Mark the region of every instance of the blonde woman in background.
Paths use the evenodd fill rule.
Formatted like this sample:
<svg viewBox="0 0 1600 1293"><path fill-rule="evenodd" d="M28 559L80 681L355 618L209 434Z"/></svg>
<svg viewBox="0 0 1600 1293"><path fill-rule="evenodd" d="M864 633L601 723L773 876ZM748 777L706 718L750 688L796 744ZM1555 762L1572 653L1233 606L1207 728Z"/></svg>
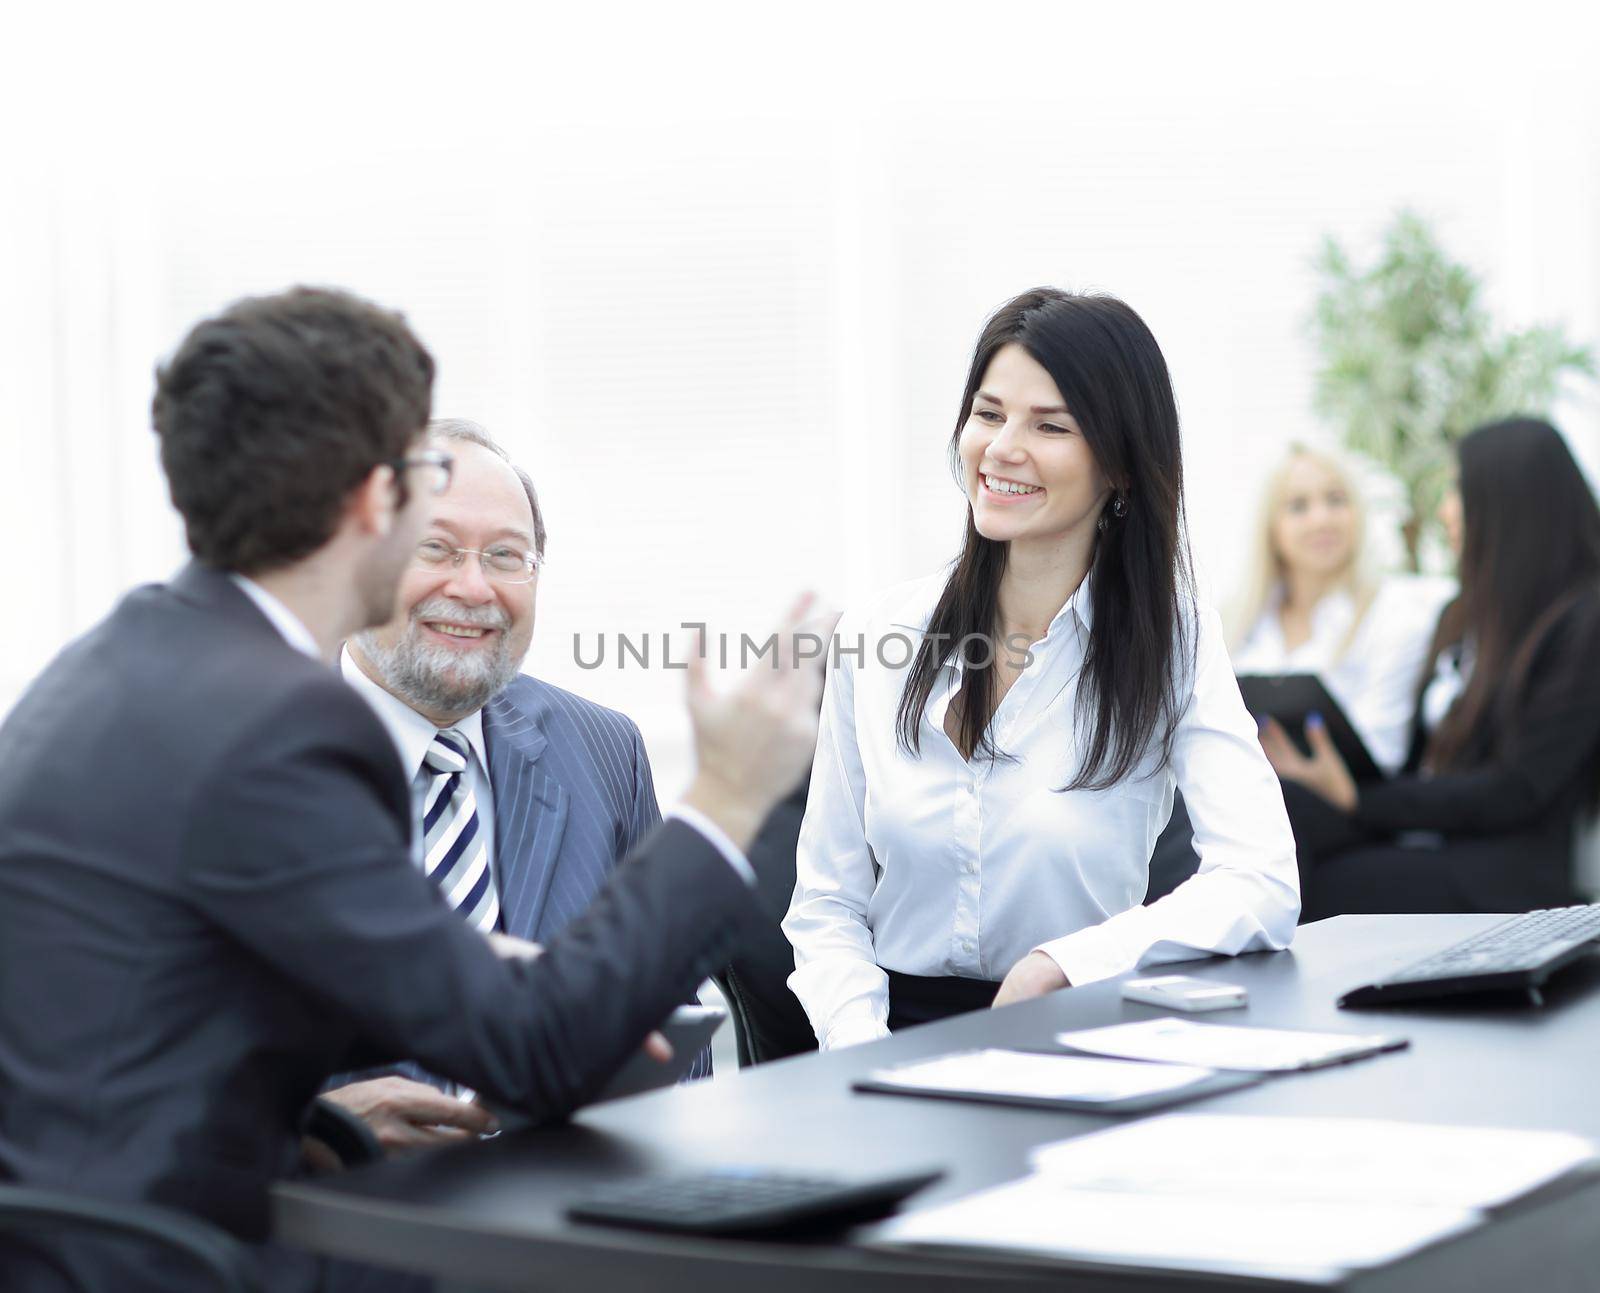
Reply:
<svg viewBox="0 0 1600 1293"><path fill-rule="evenodd" d="M1378 766L1388 775L1397 772L1406 759L1420 678L1440 610L1454 590L1449 581L1400 576L1376 579L1365 561L1366 516L1349 468L1330 454L1295 445L1272 473L1263 493L1246 593L1233 607L1226 626L1232 664L1237 675L1315 673L1349 719ZM1152 853L1146 904L1165 896L1195 873L1199 863L1186 806L1180 794Z"/></svg>
<svg viewBox="0 0 1600 1293"><path fill-rule="evenodd" d="M1439 612L1452 590L1445 582L1408 577L1373 578L1364 559L1367 517L1347 466L1330 454L1296 445L1268 480L1256 533L1252 581L1229 626L1236 674L1316 674L1345 713L1381 769L1392 774L1405 760L1420 673Z"/></svg>

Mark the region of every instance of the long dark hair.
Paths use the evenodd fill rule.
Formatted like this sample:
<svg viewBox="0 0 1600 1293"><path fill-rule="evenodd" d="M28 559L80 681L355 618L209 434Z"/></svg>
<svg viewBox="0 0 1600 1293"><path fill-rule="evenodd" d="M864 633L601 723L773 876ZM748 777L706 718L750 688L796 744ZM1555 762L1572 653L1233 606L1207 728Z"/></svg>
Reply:
<svg viewBox="0 0 1600 1293"><path fill-rule="evenodd" d="M1474 653L1471 675L1458 699L1430 738L1426 761L1435 770L1456 770L1507 752L1516 737L1517 718L1527 694L1534 659L1551 632L1580 601L1600 599L1600 507L1560 434L1545 421L1518 417L1478 427L1459 441L1458 454L1463 526L1459 597L1443 612L1431 655L1471 637ZM1572 660L1571 667L1595 667L1596 661ZM1423 676L1423 686L1432 674L1431 664Z"/></svg>
<svg viewBox="0 0 1600 1293"><path fill-rule="evenodd" d="M1182 474L1177 410L1167 367L1156 340L1136 312L1117 298L1038 288L1003 305L987 322L977 342L949 449L953 469L961 481L959 442L977 390L995 354L1007 344L1019 344L1050 374L1103 474L1126 504L1124 514L1114 517L1109 506L1091 558L1094 595L1092 625L1077 693L1078 723L1090 733L1085 753L1067 789L1103 789L1128 776L1156 741L1167 758L1177 723L1175 669L1191 652L1192 579L1182 523ZM1008 558L1009 544L985 539L976 529L969 504L962 550L935 608L902 693L897 719L899 742L910 755L919 753L922 715L941 669L959 649L965 671L958 696L961 750L1001 759L988 731L995 703L999 588Z"/></svg>

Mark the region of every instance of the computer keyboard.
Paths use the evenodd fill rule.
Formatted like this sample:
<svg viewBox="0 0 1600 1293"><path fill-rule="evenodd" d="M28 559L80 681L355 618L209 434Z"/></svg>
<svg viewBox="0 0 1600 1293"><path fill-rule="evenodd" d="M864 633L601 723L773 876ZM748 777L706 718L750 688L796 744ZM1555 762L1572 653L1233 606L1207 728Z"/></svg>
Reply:
<svg viewBox="0 0 1600 1293"><path fill-rule="evenodd" d="M1536 1005L1542 1001L1540 989L1551 974L1585 954L1590 944L1600 939L1600 904L1534 911L1509 918L1480 933L1439 950L1385 978L1352 990L1339 999L1339 1006L1365 1006L1473 992L1523 990Z"/></svg>
<svg viewBox="0 0 1600 1293"><path fill-rule="evenodd" d="M944 1175L938 1170L862 1181L774 1172L758 1169L725 1169L637 1178L598 1189L570 1206L567 1214L573 1220L697 1234L753 1235L797 1232L856 1223L885 1215L900 1201Z"/></svg>

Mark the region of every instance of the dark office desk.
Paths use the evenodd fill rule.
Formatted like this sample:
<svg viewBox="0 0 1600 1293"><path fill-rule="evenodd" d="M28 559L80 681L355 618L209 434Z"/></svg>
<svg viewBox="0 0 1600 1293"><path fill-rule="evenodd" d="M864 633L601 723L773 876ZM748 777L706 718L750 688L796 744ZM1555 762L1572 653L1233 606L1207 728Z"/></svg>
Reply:
<svg viewBox="0 0 1600 1293"><path fill-rule="evenodd" d="M871 1046L798 1058L586 1111L568 1123L275 1190L276 1236L314 1251L400 1267L483 1288L596 1293L750 1293L971 1290L1002 1286L1079 1291L1285 1287L1276 1283L885 1254L846 1242L785 1245L662 1237L567 1223L562 1207L588 1185L635 1173L731 1164L864 1174L943 1165L950 1175L912 1201L923 1206L1022 1175L1032 1147L1110 1125L1115 1119L850 1092L852 1078L886 1063L982 1044L1042 1046L1059 1030L1151 1017L1164 1012L1122 1002L1115 981L905 1032ZM1545 1007L1460 1001L1381 1011L1339 1011L1332 1003L1341 991L1499 919L1475 916L1340 917L1301 929L1292 952L1187 963L1183 972L1248 985L1250 1007L1217 1018L1268 1025L1406 1033L1411 1049L1331 1070L1285 1077L1186 1107L1210 1112L1384 1117L1425 1122L1569 1130L1600 1140L1600 961L1580 964L1553 982ZM1367 1293L1520 1289L1530 1293L1600 1289L1600 1184L1578 1186L1524 1203L1479 1230L1341 1286Z"/></svg>

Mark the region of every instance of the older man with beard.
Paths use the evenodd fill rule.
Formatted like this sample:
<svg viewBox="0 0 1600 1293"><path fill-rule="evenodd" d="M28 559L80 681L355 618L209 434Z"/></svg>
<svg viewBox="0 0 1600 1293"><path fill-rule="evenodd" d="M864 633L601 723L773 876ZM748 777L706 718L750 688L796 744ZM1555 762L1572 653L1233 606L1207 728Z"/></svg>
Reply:
<svg viewBox="0 0 1600 1293"><path fill-rule="evenodd" d="M458 419L431 423L430 435L455 458L454 480L401 581L395 618L348 641L340 662L345 678L368 699L395 740L412 787L417 860L464 919L482 929L542 944L587 907L614 867L660 820L650 768L637 726L623 715L519 672L530 643L546 531L532 482L479 425ZM349 1082L327 1094L367 1120L386 1149L420 1147L486 1129L487 1115L420 1070L409 1066L392 1075ZM709 1056L701 1056L693 1074L709 1073Z"/></svg>

